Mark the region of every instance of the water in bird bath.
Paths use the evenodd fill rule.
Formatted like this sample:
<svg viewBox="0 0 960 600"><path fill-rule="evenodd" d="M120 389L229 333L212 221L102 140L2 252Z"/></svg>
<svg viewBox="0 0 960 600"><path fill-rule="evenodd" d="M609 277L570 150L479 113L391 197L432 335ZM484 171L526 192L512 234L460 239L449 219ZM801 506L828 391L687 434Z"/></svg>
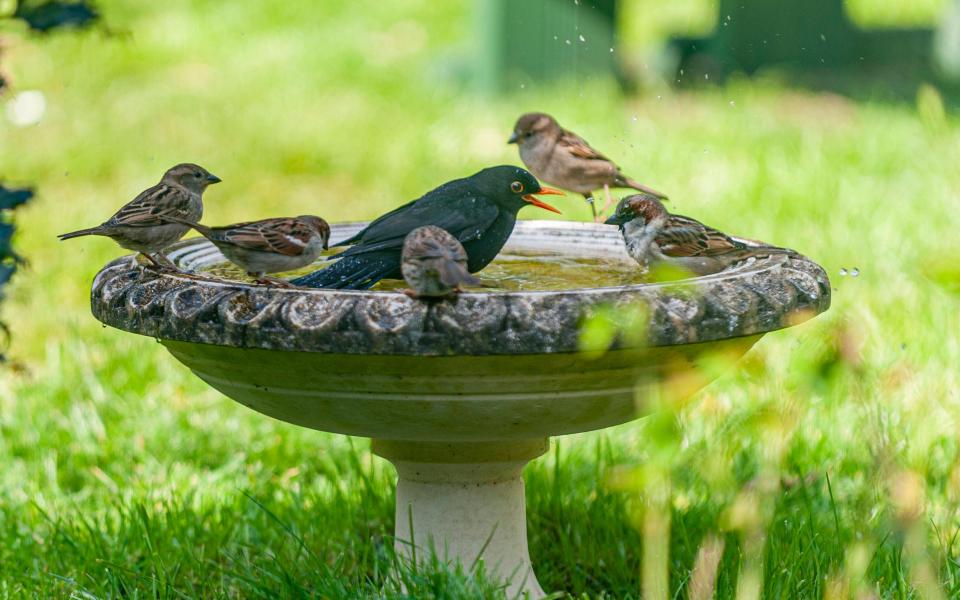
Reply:
<svg viewBox="0 0 960 600"><path fill-rule="evenodd" d="M614 260L604 260L593 258L577 258L555 254L542 253L532 254L506 253L501 255L478 274L486 288L473 288L479 291L552 291L560 290L621 286L642 283L648 281L636 263ZM253 280L232 263L223 262L203 269L204 273L223 279L247 282ZM407 288L402 280L384 279L371 289L378 291L395 291ZM275 275L284 279L292 279L315 270L324 263L320 262L300 270Z"/></svg>

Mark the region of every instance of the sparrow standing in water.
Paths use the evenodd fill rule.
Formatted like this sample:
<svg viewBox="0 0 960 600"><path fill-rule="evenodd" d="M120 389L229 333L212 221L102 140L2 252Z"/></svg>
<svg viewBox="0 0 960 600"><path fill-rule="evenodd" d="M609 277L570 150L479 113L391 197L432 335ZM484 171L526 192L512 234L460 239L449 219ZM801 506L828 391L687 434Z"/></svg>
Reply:
<svg viewBox="0 0 960 600"><path fill-rule="evenodd" d="M772 254L796 254L794 250L772 246L751 246L738 241L719 231L688 217L670 214L658 198L647 194L637 194L623 198L618 205L614 215L604 222L619 227L625 241L628 254L645 268L659 264L664 264L698 275L705 275L718 272L736 263L751 257L768 256Z"/></svg>
<svg viewBox="0 0 960 600"><path fill-rule="evenodd" d="M583 138L564 128L550 115L543 113L527 113L518 118L508 142L518 144L521 158L526 167L539 179L549 184L582 194L591 207L595 220L599 220L593 198L593 190L604 188L605 202L600 214L604 213L612 202L609 187L632 188L661 199L667 199L666 195L641 184L623 174L615 163L589 145Z"/></svg>
<svg viewBox="0 0 960 600"><path fill-rule="evenodd" d="M294 270L312 264L328 246L330 227L324 219L309 214L293 218L274 218L219 227L209 227L196 223L178 219L169 219L194 229L217 246L226 258L243 269L259 283L279 285L290 285L285 280L265 276L269 274Z"/></svg>
<svg viewBox="0 0 960 600"><path fill-rule="evenodd" d="M158 268L175 268L167 259L155 255L185 235L190 228L184 224L172 222L165 217L172 217L192 222L198 221L203 215L202 195L208 186L222 180L196 164L184 163L173 167L166 172L159 183L144 191L114 214L109 220L95 227L58 235L59 239L64 240L89 235L108 236L123 248L139 252Z"/></svg>
<svg viewBox="0 0 960 600"><path fill-rule="evenodd" d="M454 297L460 290L461 285L481 285L480 280L469 273L467 269L467 254L460 242L446 231L436 226L429 225L414 229L405 237L401 258L401 269L404 279L411 289L405 292L413 298L430 297Z"/></svg>
<svg viewBox="0 0 960 600"><path fill-rule="evenodd" d="M561 191L544 187L526 170L511 166L499 166L485 169L469 177L448 182L422 196L378 218L356 235L336 245L352 245L349 249L338 255L333 265L294 280L294 284L312 287L346 289L368 289L384 278L401 279L401 253L405 238L412 230L425 225L434 225L448 232L462 244L468 256L467 269L472 273L479 271L492 261L506 242L513 230L519 209L531 205L558 213L557 209L535 198L536 194L563 195Z"/></svg>

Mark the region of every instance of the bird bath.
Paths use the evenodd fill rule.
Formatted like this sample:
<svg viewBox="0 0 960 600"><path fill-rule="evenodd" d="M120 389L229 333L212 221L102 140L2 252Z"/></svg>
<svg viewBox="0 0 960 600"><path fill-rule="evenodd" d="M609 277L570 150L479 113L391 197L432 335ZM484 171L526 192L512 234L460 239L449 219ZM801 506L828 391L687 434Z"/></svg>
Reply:
<svg viewBox="0 0 960 600"><path fill-rule="evenodd" d="M747 261L719 274L667 283L541 291L473 291L452 302L422 302L398 292L291 289L256 286L203 275L202 271L225 260L209 242L193 238L171 247L167 256L184 269L200 271L200 275L161 274L133 266L129 256L109 263L96 277L92 291L92 313L105 324L155 338L205 382L236 401L274 418L318 430L372 438L372 451L395 465L398 475L396 502L396 547L401 554L415 559L431 550L468 568L481 558L489 571L509 580L508 595L527 592L532 599L544 596L532 570L527 544L522 468L548 449L548 437L605 428L643 416L645 404L665 377L693 370L700 359L718 352L739 358L766 332L796 324L798 316L822 313L830 304L830 285L823 269L806 258L781 256ZM527 255L555 253L565 257L617 262L629 261L616 227L570 222L520 221L503 252ZM581 321L599 306L647 306L649 321L643 345L627 335L599 359L577 351ZM364 224L333 225L331 241L347 238Z"/></svg>

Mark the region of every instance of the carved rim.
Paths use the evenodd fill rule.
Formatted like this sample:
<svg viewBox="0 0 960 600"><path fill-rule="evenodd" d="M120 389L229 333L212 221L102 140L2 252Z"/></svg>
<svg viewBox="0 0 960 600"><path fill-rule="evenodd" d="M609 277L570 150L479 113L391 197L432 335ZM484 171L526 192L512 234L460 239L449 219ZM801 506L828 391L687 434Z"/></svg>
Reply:
<svg viewBox="0 0 960 600"><path fill-rule="evenodd" d="M830 283L822 267L802 256L779 256L747 261L718 274L665 283L554 291L483 292L463 294L456 302L426 302L413 300L398 292L283 289L229 281L201 275L160 274L135 266L130 256L110 262L95 278L91 294L92 314L107 325L159 339L277 350L357 354L446 355L531 354L578 351L580 322L600 306L646 306L650 312L646 336L628 336L615 342L615 347L679 345L758 334L786 327L826 310L830 303ZM599 224L556 221L519 221L505 251L558 251L571 256L629 260L617 229ZM181 267L196 268L225 260L207 241L195 238L174 244L166 254ZM333 239L343 239L363 227L363 222L333 225Z"/></svg>

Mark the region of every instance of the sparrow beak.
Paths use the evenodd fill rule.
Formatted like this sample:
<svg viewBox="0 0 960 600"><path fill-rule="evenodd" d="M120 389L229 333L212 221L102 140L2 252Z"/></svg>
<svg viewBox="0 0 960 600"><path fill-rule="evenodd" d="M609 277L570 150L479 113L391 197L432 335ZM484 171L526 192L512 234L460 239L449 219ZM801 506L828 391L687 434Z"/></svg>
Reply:
<svg viewBox="0 0 960 600"><path fill-rule="evenodd" d="M509 144L513 144L518 142L519 138L519 134L515 131L514 131L509 138L507 143Z"/></svg>
<svg viewBox="0 0 960 600"><path fill-rule="evenodd" d="M212 174L208 174L206 178L206 181L210 184L215 184L221 182L222 180L218 177Z"/></svg>
<svg viewBox="0 0 960 600"><path fill-rule="evenodd" d="M604 224L620 226L624 225L628 221L632 218L628 215L620 215L614 214L604 221Z"/></svg>
<svg viewBox="0 0 960 600"><path fill-rule="evenodd" d="M531 194L522 196L523 200L533 205L558 214L562 214L561 211L550 205L538 199ZM541 186L541 190L535 193L541 195L566 195L563 191L557 189Z"/></svg>

